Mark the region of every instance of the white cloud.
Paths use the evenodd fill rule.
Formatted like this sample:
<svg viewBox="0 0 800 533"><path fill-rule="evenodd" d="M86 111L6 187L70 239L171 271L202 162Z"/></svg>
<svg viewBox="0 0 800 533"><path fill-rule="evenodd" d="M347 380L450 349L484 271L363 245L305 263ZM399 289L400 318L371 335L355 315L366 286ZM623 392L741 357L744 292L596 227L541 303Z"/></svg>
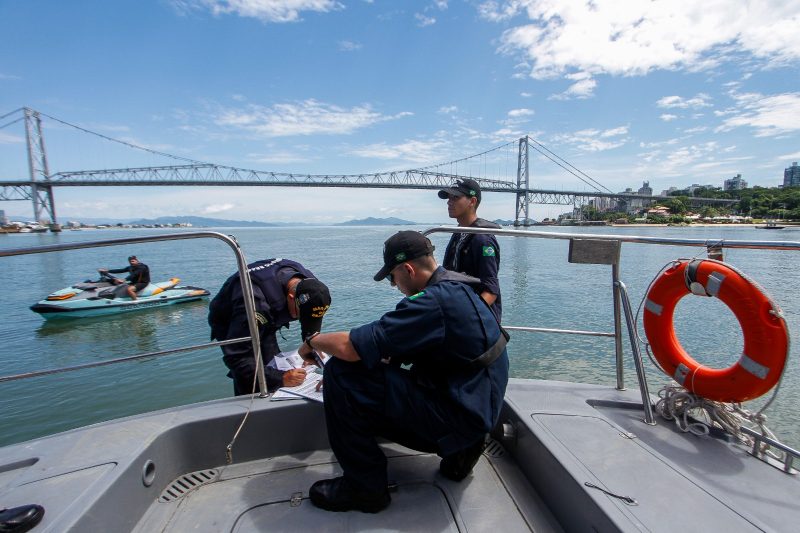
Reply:
<svg viewBox="0 0 800 533"><path fill-rule="evenodd" d="M755 136L760 137L775 136L792 132L800 131L800 92L794 92L767 96L755 93L738 94L733 97L737 100L737 107L716 131L728 131L735 128L745 126L755 129Z"/></svg>
<svg viewBox="0 0 800 533"><path fill-rule="evenodd" d="M437 112L437 113L442 114L452 114L458 112L458 107L453 105L454 106L444 106L440 108Z"/></svg>
<svg viewBox="0 0 800 533"><path fill-rule="evenodd" d="M430 164L447 159L449 152L445 142L439 140L427 141L411 140L400 144L392 145L385 143L376 143L351 150L349 153L358 157L371 158L390 160L400 160L415 163L425 163Z"/></svg>
<svg viewBox="0 0 800 533"><path fill-rule="evenodd" d="M342 4L334 0L171 0L172 5L180 12L189 12L195 10L208 11L215 15L222 15L233 14L243 17L255 18L265 22L292 22L300 20L300 14L305 11L324 13L345 8Z"/></svg>
<svg viewBox="0 0 800 533"><path fill-rule="evenodd" d="M660 116L661 120L667 122L678 119L678 116L673 114L663 114L661 115Z"/></svg>
<svg viewBox="0 0 800 533"><path fill-rule="evenodd" d="M448 0L433 0L433 4L440 10L446 10L448 7Z"/></svg>
<svg viewBox="0 0 800 533"><path fill-rule="evenodd" d="M685 109L690 108L695 109L704 107L708 107L712 105L708 101L711 97L704 93L698 93L695 97L686 99L677 95L663 97L656 102L656 106L664 108L678 108Z"/></svg>
<svg viewBox="0 0 800 533"><path fill-rule="evenodd" d="M478 9L481 16L490 21L506 20L523 12L530 22L505 30L500 50L510 54L524 53L531 64L527 74L536 79L553 78L576 72L625 76L644 75L653 70L698 70L710 68L729 58L744 53L759 61L762 66L775 66L800 59L800 42L796 35L800 0L707 0L703 2L692 0L651 1L637 0L597 0L582 2L570 0L513 0L483 2Z"/></svg>
<svg viewBox="0 0 800 533"><path fill-rule="evenodd" d="M436 23L436 19L433 17L429 17L423 14L419 13L415 13L414 16L417 21L417 25L420 27L424 27L432 25Z"/></svg>
<svg viewBox="0 0 800 533"><path fill-rule="evenodd" d="M705 169L717 166L717 163L723 164L726 160L717 160L718 154L723 151L716 141L706 142L676 147L672 147L673 143L664 143L664 146L670 144L670 149L662 151L658 149L651 152L639 154L641 161L640 165L635 169L635 173L652 174L653 168L657 168L660 176L665 177L683 176L696 174ZM701 175L690 179L699 180L705 180Z"/></svg>
<svg viewBox="0 0 800 533"><path fill-rule="evenodd" d="M620 147L626 144L628 140L626 137L618 138L627 135L628 131L628 126L621 126L619 127L605 130L589 129L583 130L570 134L562 134L554 136L554 140L568 144L572 144L581 150L591 152L597 152L604 151Z"/></svg>
<svg viewBox="0 0 800 533"><path fill-rule="evenodd" d="M708 126L700 126L691 128L684 130L684 133L689 134L700 133L708 130Z"/></svg>
<svg viewBox="0 0 800 533"><path fill-rule="evenodd" d="M495 22L507 20L518 14L521 9L524 2L516 1L497 1L491 0L481 3L478 7L479 14L483 18Z"/></svg>
<svg viewBox="0 0 800 533"><path fill-rule="evenodd" d="M520 96L524 98L529 98L533 96L533 94L528 92L522 92L521 91Z"/></svg>
<svg viewBox="0 0 800 533"><path fill-rule="evenodd" d="M25 142L24 137L0 131L0 144L16 144Z"/></svg>
<svg viewBox="0 0 800 533"><path fill-rule="evenodd" d="M338 42L339 50L342 51L349 52L358 50L362 48L362 46L360 43L347 40L343 40Z"/></svg>
<svg viewBox="0 0 800 533"><path fill-rule="evenodd" d="M19 76L0 73L0 80L18 80L22 79Z"/></svg>
<svg viewBox="0 0 800 533"><path fill-rule="evenodd" d="M536 113L534 110L523 108L518 109L513 109L508 112L508 116L511 118L520 118L532 116Z"/></svg>
<svg viewBox="0 0 800 533"><path fill-rule="evenodd" d="M204 214L215 214L231 210L236 206L232 203L225 203L223 204L214 204L202 206L200 212Z"/></svg>
<svg viewBox="0 0 800 533"><path fill-rule="evenodd" d="M402 112L392 116L387 116L373 110L370 105L366 104L349 108L344 108L310 99L301 102L278 104L268 107L252 105L242 109L229 109L221 111L215 119L216 124L248 131L264 137L273 137L320 134L348 134L377 123L396 119L413 114L408 112Z"/></svg>
<svg viewBox="0 0 800 533"><path fill-rule="evenodd" d="M792 160L793 162L797 162L800 158L800 151L797 152L783 155L778 157L778 159Z"/></svg>

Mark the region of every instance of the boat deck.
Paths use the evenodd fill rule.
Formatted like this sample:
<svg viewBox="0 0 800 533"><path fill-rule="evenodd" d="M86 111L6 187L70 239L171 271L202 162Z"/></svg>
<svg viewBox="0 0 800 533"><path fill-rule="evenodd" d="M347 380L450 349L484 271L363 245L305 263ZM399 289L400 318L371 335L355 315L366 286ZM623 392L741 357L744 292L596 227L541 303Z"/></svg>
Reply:
<svg viewBox="0 0 800 533"><path fill-rule="evenodd" d="M211 527L217 531L302 531L333 532L390 530L397 531L488 531L500 523L504 532L562 531L543 503L536 499L532 488L513 466L513 462L496 443L480 460L472 476L460 483L449 481L438 474L439 457L388 444L384 445L392 477L392 504L378 515L358 512L332 513L315 508L307 498L308 489L313 482L342 474L330 451L283 456L228 466L204 473L214 480L188 491L178 483L176 489L167 494L168 501L155 501L133 531L139 532L170 531L206 531ZM173 500L171 493L180 495Z"/></svg>
<svg viewBox="0 0 800 533"><path fill-rule="evenodd" d="M230 398L122 419L4 448L0 468L0 503L7 508L36 502L47 509L38 531L230 532L235 531L705 531L793 531L800 518L800 480L749 455L745 449L720 436L699 437L678 431L674 423L661 420L654 427L643 423L639 391L572 383L511 379L497 431L471 475L458 484L438 474L439 456L416 452L389 442L381 444L389 459L389 479L393 481L391 506L377 514L323 512L308 501L308 488L316 481L341 474L328 445L322 404L305 400L276 401L256 400L233 451L233 464L225 465L225 449L250 403L248 398Z"/></svg>

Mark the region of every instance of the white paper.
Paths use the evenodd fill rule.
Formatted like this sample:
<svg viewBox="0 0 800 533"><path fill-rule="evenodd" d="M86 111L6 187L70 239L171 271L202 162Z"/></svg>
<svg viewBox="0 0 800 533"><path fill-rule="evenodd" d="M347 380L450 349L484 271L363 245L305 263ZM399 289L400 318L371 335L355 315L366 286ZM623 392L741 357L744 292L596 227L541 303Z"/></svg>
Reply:
<svg viewBox="0 0 800 533"><path fill-rule="evenodd" d="M307 373L304 382L300 385L293 387L282 387L272 395L272 399L280 400L283 399L290 399L285 395L290 395L296 398L305 398L320 402L324 401L321 387L319 391L316 390L318 385L322 380L322 375L314 370L318 367L306 367Z"/></svg>

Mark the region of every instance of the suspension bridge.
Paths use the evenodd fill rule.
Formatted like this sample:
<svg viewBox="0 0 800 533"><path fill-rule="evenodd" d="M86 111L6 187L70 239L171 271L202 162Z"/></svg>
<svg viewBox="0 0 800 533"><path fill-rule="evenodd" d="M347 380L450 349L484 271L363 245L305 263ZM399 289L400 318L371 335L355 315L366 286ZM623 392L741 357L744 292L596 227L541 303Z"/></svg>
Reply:
<svg viewBox="0 0 800 533"><path fill-rule="evenodd" d="M476 179L484 192L514 194L516 202L514 226L530 226L529 208L531 204L550 204L572 206L574 211L580 213L580 207L593 199L605 198L625 203L638 201L642 205L647 205L660 197L630 193L615 193L529 136L523 137L483 152L455 160L407 170L369 173L327 175L269 172L208 163L158 151L104 135L26 107L0 116L0 130L18 123L24 124L28 179L0 179L0 201L32 201L34 220L51 225L51 229L58 230L58 224L54 191L60 187L201 186L235 187L239 186L316 187L405 189L422 189L439 190L462 178ZM71 128L132 148L176 160L181 164L168 165L51 172L45 147L43 117L63 127ZM584 191L551 190L531 188L530 157L532 150L557 165L591 189ZM488 175L486 162L495 154L513 149L517 174L509 179ZM694 205L726 205L734 201L709 198L691 198ZM484 172L469 171L473 161L483 162ZM459 167L469 169L465 172L458 172Z"/></svg>

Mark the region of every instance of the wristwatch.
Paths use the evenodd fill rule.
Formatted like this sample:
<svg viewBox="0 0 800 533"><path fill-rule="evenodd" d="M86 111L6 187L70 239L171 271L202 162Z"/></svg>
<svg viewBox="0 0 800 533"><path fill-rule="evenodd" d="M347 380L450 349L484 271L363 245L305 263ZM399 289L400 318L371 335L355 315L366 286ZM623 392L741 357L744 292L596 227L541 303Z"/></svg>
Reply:
<svg viewBox="0 0 800 533"><path fill-rule="evenodd" d="M311 339L315 338L316 336L320 334L320 332L315 332L305 339L304 343L314 352L314 348L311 343Z"/></svg>

